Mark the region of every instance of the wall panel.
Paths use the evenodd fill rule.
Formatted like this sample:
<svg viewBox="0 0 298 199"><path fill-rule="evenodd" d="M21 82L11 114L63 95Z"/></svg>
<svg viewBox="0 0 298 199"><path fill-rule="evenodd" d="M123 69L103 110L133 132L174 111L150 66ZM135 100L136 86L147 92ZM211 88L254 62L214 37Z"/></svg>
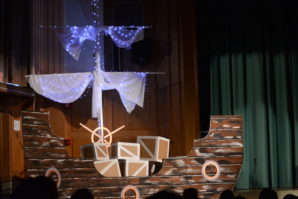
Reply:
<svg viewBox="0 0 298 199"><path fill-rule="evenodd" d="M0 83L0 145L0 176L1 192L8 193L11 189L11 180L13 176L22 177L24 169L24 160L23 145L21 123L21 112L24 110L33 110L33 98L34 94L30 89L26 88L9 85L2 83ZM15 126L19 121L20 129L17 129L18 125Z"/></svg>
<svg viewBox="0 0 298 199"><path fill-rule="evenodd" d="M120 60L121 70L140 71L164 72L164 75L150 75L147 82L144 109L137 108L130 114L126 113L121 101L119 95L116 91L104 91L103 101L105 121L105 126L111 130L115 129L124 124L126 128L118 133L114 137L114 141L134 141L137 135L160 135L171 139L171 155L182 155L187 153L192 144L194 136L197 134L198 124L197 96L196 61L195 22L194 13L194 1L190 1L189 5L183 5L182 1L178 0L167 0L163 1L153 0L135 0L131 1L117 0L110 0L104 2L105 10L105 24L110 25L114 23L114 6L120 4L141 3L144 7L144 25L149 25L153 27L145 31L145 37L149 37L152 42L152 60L148 65L144 66L133 65L128 58ZM71 144L68 148L69 153L75 156L79 156L79 147L90 142L90 134L79 126L80 121L93 130L98 125L96 120L91 118L91 89L85 97L65 107L60 107L55 105L49 106L41 103L42 110L50 110L56 120L60 120L66 122L56 127L60 122L53 122L53 127L57 129L57 134L71 140ZM44 43L40 47L45 48L45 54L37 54L37 59L42 63L35 65L40 73L51 72L60 72L63 70L55 65L62 64L62 62L54 63L55 67L51 69L52 62L49 60L51 56L59 59L59 55L53 55L49 52L54 51L55 47ZM113 70L113 57L111 42L106 42L106 47L105 58L107 65L105 66L107 70ZM37 33L41 38L50 37ZM47 21L47 18L41 18L42 21ZM49 42L56 39L52 38L47 41Z"/></svg>

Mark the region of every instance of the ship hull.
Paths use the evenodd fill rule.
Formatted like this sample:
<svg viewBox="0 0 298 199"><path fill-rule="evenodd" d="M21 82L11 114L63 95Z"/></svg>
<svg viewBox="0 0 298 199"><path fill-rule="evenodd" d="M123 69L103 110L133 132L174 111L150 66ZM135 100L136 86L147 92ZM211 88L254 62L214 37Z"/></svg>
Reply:
<svg viewBox="0 0 298 199"><path fill-rule="evenodd" d="M193 148L187 156L171 157L163 160L162 167L158 172L152 176L140 177L105 177L98 173L94 166L93 160L87 160L75 159L68 156L64 146L64 139L59 137L55 136L50 127L48 120L48 113L36 112L23 112L23 132L25 164L25 177L33 177L44 174L51 168L57 169L61 178L59 190L61 198L69 198L77 189L84 188L88 188L96 198L121 198L121 194L125 188L129 185L135 188L142 199L161 190L167 189L182 193L185 188L194 188L198 190L200 198L218 198L220 193L224 190L228 189L233 190L239 175L242 166L243 156L243 141L242 137L243 125L243 118L240 116L212 116L210 122L210 127L208 135L201 139L194 140Z"/></svg>

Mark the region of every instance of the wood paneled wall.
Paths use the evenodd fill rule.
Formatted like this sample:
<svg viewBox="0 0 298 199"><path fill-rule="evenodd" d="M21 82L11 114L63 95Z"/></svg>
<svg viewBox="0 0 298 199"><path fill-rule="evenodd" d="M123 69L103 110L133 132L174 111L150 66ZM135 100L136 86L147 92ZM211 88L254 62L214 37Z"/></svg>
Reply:
<svg viewBox="0 0 298 199"><path fill-rule="evenodd" d="M23 86L27 84L25 79L25 75L29 73L30 67L30 52L31 48L30 41L31 41L30 34L30 26L31 28L30 19L30 0L19 1L17 0L0 0L0 13L1 11L0 23L0 70L3 74L3 81L22 85Z"/></svg>
<svg viewBox="0 0 298 199"><path fill-rule="evenodd" d="M43 1L45 0L2 0L0 3L1 14L0 23L0 70L3 74L3 81L6 82L18 84L22 86L26 86L27 82L24 75L31 74L38 74L59 72L63 72L63 51L54 31L48 28L40 28L42 25L46 27L50 25L55 25L59 27L63 24L63 1L59 0Z"/></svg>
<svg viewBox="0 0 298 199"><path fill-rule="evenodd" d="M59 0L31 0L32 2L31 8L32 12L32 17L31 21L32 25L31 31L32 41L32 51L31 55L32 65L32 69L31 73L36 74L59 73L63 72L64 51L55 32L56 31L61 31L61 26L63 26L64 17L63 12L63 1ZM49 28L49 26L56 26L59 28L55 29ZM41 28L42 25L45 28Z"/></svg>
<svg viewBox="0 0 298 199"><path fill-rule="evenodd" d="M144 10L144 24L153 27L145 31L145 36L152 40L152 61L145 66L132 65L128 63L123 63L123 70L140 71L154 71L165 72L165 75L150 75L147 82L144 109L138 107L130 114L126 113L117 91L104 91L104 106L105 126L112 130L124 124L126 128L114 136L114 141L125 141L134 142L137 135L160 135L171 139L171 156L187 154L192 146L193 139L198 132L198 109L196 61L196 43L195 36L196 32L195 21L195 0L184 1L180 0L106 0L105 4L105 24L113 25L113 6L117 4L134 3L134 2L143 4ZM28 52L15 46L9 47L29 54L20 54L27 59L25 66L20 67L23 72L19 74L17 70L8 73L12 78L5 77L9 81L26 85L24 75L31 73L39 74L52 73L59 73L64 71L63 66L64 52L52 29L40 29L40 24L45 26L54 24L58 26L63 24L63 1L57 0L46 1L42 0L33 0L28 3L30 16L27 23L28 34L30 35ZM50 122L55 134L71 140L71 145L66 148L71 156L79 156L79 147L84 144L90 143L90 134L80 127L78 123L82 122L90 128L96 128L98 122L91 118L91 89L87 89L86 96L71 104L58 104L39 96L35 99L35 110L50 111ZM107 47L106 52L106 70L112 69L108 57L112 54ZM7 63L9 67L10 63L1 58L0 63ZM1 113L2 121L8 116ZM1 21L1 27L9 26ZM7 129L5 121L1 128ZM1 41L6 37L1 33ZM1 56L8 57L1 52ZM5 137L0 140L4 142ZM3 44L0 48L4 49Z"/></svg>
<svg viewBox="0 0 298 199"><path fill-rule="evenodd" d="M179 24L179 32L180 36L179 40L180 48L179 46L180 68L180 76L182 84L181 87L181 107L183 128L181 136L185 138L184 143L184 153L188 153L192 146L192 141L194 138L199 136L199 105L198 89L197 56L197 43L196 38L197 34L196 25L196 8L195 1L191 0L186 1L178 1Z"/></svg>
<svg viewBox="0 0 298 199"><path fill-rule="evenodd" d="M159 116L158 125L159 134L168 137L172 140L172 155L184 155L188 153L191 148L193 139L198 133L198 105L196 67L196 45L195 6L195 1L172 1L156 1L155 9L156 7L155 31L156 39L158 44L157 53L157 70L165 72L168 74L157 79L158 94L158 99L157 103Z"/></svg>
<svg viewBox="0 0 298 199"><path fill-rule="evenodd" d="M171 155L180 155L187 154L192 146L193 139L198 133L198 109L196 59L196 52L195 1L189 0L187 3L180 0L166 0L162 1L154 0L131 0L127 1L121 0L110 0L104 2L105 13L104 17L106 26L114 23L114 5L137 3L142 4L144 8L144 24L153 27L145 31L145 37L150 38L152 42L152 60L148 65L144 66L133 65L126 59L122 59L121 65L121 69L125 71L154 71L165 72L165 75L149 76L146 87L145 102L143 109L137 107L131 114L127 114L116 91L104 91L104 109L105 125L111 130L115 129L124 124L126 128L114 136L114 141L122 141L135 142L137 135L160 135L171 139ZM98 125L96 120L90 118L91 112L91 90L89 90L85 97L69 105L59 105L44 99L39 100L39 110L51 111L50 121L55 133L66 138L71 140L71 146L68 147L68 152L72 155L76 157L80 155L79 147L84 144L90 143L90 134L80 127L79 122L83 123L93 130ZM34 54L39 60L39 69L35 71L62 72L61 66L54 69L49 67L53 65L48 61L47 56L45 57ZM106 70L113 70L111 58L112 52L108 37L105 52ZM50 43L51 38L43 37L48 41L43 44ZM119 52L127 56L130 54L126 51ZM49 54L55 48L47 48ZM45 46L40 46L37 48L45 48Z"/></svg>
<svg viewBox="0 0 298 199"><path fill-rule="evenodd" d="M22 138L21 119L21 112L24 110L32 110L33 100L34 93L30 89L17 87L0 83L0 148L0 181L1 187L0 191L9 192L11 188L11 184L10 182L12 177L16 176L20 177L23 176L24 166L23 142ZM20 131L14 127L14 124L19 122Z"/></svg>
<svg viewBox="0 0 298 199"><path fill-rule="evenodd" d="M3 82L18 84L21 86L28 86L24 75L35 73L46 73L61 72L61 68L63 61L63 52L52 30L40 30L40 25L44 25L53 24L57 22L63 21L63 15L59 15L63 1L57 0L46 1L40 0L26 0L22 1L14 0L4 0L0 2L1 15L0 22L0 70L3 74ZM0 82L0 182L1 186L0 193L4 192L11 191L11 178L14 176L22 177L24 169L22 137L22 131L16 131L13 123L21 121L21 111L26 110L32 110L34 102L33 97L35 93L30 89ZM53 114L54 116L62 112L53 105L50 109L54 109ZM36 99L37 104L40 104L42 100ZM59 129L59 124L54 126Z"/></svg>

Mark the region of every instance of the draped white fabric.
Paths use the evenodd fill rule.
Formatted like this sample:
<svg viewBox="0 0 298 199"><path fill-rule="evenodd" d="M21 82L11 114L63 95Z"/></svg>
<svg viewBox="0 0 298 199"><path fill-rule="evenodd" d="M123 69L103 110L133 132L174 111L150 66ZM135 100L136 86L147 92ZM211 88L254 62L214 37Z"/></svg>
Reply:
<svg viewBox="0 0 298 199"><path fill-rule="evenodd" d="M116 89L121 97L122 102L129 114L134 108L136 104L141 107L143 107L145 86L146 73L124 72L105 72L97 69L94 73L77 73L40 75L29 75L28 80L31 87L39 94L54 101L61 103L71 103L78 99L82 94L92 79L94 79L93 84L92 109L92 117L101 118L102 120L102 90L107 90Z"/></svg>
<svg viewBox="0 0 298 199"><path fill-rule="evenodd" d="M143 107L144 98L145 86L146 73L126 72L105 72L98 70L94 72L94 82L93 86L101 88L103 90L107 90L116 89L121 97L122 102L128 113L130 113L134 109L136 104L141 107ZM101 102L97 99L95 95L93 95L93 106L99 107ZM94 112L93 118L94 117L101 113L97 112ZM96 108L95 111L100 108ZM96 101L98 103L96 106Z"/></svg>
<svg viewBox="0 0 298 199"><path fill-rule="evenodd" d="M143 32L143 28L141 27L136 28L138 29L132 30L121 27L115 27L111 26L104 32L107 34L109 34L114 43L120 48L129 48L133 42L136 42L142 40L144 37Z"/></svg>
<svg viewBox="0 0 298 199"><path fill-rule="evenodd" d="M103 32L111 37L113 41L118 47L123 48L128 48L134 42L139 41L143 39L143 31L144 27L137 27L133 29L129 29L125 27L103 26L102 27L86 26L80 27L76 26L72 26L64 29L66 30L62 33L56 32L64 48L74 59L78 60L81 52L81 47L85 40L97 41L96 40L97 35L101 32Z"/></svg>
<svg viewBox="0 0 298 199"><path fill-rule="evenodd" d="M95 41L99 30L103 30L103 28L99 29L96 29L96 28L92 26L88 26L82 27L73 26L68 28L62 33L60 33L56 32L64 48L74 59L78 60L80 55L81 49L81 47L85 40L88 40Z"/></svg>
<svg viewBox="0 0 298 199"><path fill-rule="evenodd" d="M69 103L73 102L79 98L85 90L89 84L93 77L92 73L72 73L68 74L61 74L39 75L31 75L27 76L30 86L39 94L56 102L63 103Z"/></svg>

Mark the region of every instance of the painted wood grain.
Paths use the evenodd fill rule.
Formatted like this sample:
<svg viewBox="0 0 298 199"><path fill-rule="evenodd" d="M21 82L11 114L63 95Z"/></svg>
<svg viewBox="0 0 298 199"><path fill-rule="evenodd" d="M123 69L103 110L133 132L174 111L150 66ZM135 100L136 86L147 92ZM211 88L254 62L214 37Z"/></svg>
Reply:
<svg viewBox="0 0 298 199"><path fill-rule="evenodd" d="M211 129L208 136L200 140L195 140L193 148L188 156L172 157L163 160L163 165L160 171L156 175L145 177L104 177L97 172L95 168L92 160L88 160L74 159L69 157L63 145L63 140L54 134L45 118L46 116L42 115L43 119L38 116L45 113L34 113L24 112L22 117L26 120L23 125L26 176L33 176L43 175L48 168L53 167L57 168L62 175L61 186L59 190L61 198L67 198L77 189L87 187L93 193L96 198L120 198L120 194L123 188L127 185L134 185L140 190L141 197L145 197L158 191L166 189L173 190L182 193L185 188L194 188L198 190L201 198L217 198L221 192L226 189L233 189L238 178L243 159L242 118L237 116L217 116L211 119L211 126L218 129ZM220 170L220 175L218 179L214 181L209 181L202 176L202 165L208 160L212 160L218 163ZM212 177L217 171L215 167L211 166L206 168L206 173ZM30 121L35 119L39 122ZM229 139L228 135L233 137Z"/></svg>

